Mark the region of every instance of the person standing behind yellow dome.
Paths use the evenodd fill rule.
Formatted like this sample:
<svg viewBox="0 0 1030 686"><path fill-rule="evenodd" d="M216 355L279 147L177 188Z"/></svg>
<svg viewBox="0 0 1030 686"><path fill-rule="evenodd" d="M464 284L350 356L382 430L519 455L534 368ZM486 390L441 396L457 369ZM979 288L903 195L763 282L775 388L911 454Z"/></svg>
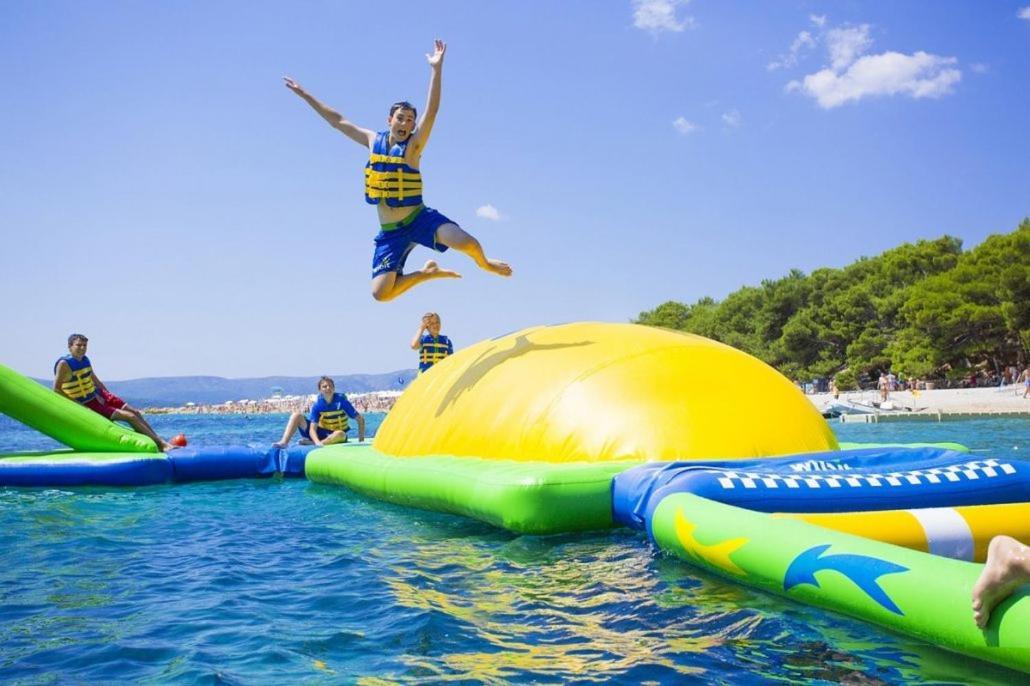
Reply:
<svg viewBox="0 0 1030 686"><path fill-rule="evenodd" d="M454 351L452 342L447 336L441 335L441 320L438 314L434 312L423 314L421 325L411 342L411 348L419 351L419 374L423 373L435 364L453 353Z"/></svg>

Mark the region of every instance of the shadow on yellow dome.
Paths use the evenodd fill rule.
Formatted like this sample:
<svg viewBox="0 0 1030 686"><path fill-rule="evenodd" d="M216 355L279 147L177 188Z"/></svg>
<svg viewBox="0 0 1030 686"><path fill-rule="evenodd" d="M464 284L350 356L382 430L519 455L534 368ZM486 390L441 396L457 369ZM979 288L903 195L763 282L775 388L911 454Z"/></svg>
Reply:
<svg viewBox="0 0 1030 686"><path fill-rule="evenodd" d="M375 449L394 456L450 455L512 460L554 462L749 458L838 449L834 434L814 407L790 381L760 360L730 347L699 336L631 324L579 323L531 328L471 346L442 361L416 379L387 416L375 440Z"/></svg>

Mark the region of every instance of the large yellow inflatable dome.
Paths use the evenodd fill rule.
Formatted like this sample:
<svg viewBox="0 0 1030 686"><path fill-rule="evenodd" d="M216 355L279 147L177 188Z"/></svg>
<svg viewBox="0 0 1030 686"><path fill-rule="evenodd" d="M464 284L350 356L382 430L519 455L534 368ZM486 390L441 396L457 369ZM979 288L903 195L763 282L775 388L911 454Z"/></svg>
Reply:
<svg viewBox="0 0 1030 686"><path fill-rule="evenodd" d="M375 440L375 449L394 456L450 455L526 461L550 462L748 458L838 449L834 435L817 410L790 381L760 360L723 344L699 336L631 324L579 323L531 328L471 346L442 361L416 379L387 416Z"/></svg>

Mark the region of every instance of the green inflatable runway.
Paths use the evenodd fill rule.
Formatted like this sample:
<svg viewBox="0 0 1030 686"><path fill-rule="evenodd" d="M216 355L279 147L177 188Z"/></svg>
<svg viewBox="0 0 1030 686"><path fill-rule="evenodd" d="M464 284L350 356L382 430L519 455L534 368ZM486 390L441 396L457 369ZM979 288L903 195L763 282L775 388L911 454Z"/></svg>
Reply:
<svg viewBox="0 0 1030 686"><path fill-rule="evenodd" d="M697 566L745 584L850 615L923 640L934 645L1024 671L1030 671L1030 593L1024 588L995 607L987 628L980 631L972 618L970 593L983 565L941 557L834 531L800 521L781 519L682 493L666 496L655 509L650 530L659 547Z"/></svg>

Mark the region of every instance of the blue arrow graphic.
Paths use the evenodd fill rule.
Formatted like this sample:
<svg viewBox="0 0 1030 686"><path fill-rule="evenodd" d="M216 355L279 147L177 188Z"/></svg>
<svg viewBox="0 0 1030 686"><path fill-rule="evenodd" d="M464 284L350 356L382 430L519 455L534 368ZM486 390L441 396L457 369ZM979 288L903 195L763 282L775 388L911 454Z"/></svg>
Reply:
<svg viewBox="0 0 1030 686"><path fill-rule="evenodd" d="M845 576L877 603L888 610L900 615L905 615L878 584L877 579L883 575L908 571L908 568L877 558L854 554L838 554L821 556L831 546L827 544L813 547L801 553L790 563L784 578L784 590L788 591L799 584L810 584L818 588L819 584L815 577L816 572L824 570L833 570Z"/></svg>

